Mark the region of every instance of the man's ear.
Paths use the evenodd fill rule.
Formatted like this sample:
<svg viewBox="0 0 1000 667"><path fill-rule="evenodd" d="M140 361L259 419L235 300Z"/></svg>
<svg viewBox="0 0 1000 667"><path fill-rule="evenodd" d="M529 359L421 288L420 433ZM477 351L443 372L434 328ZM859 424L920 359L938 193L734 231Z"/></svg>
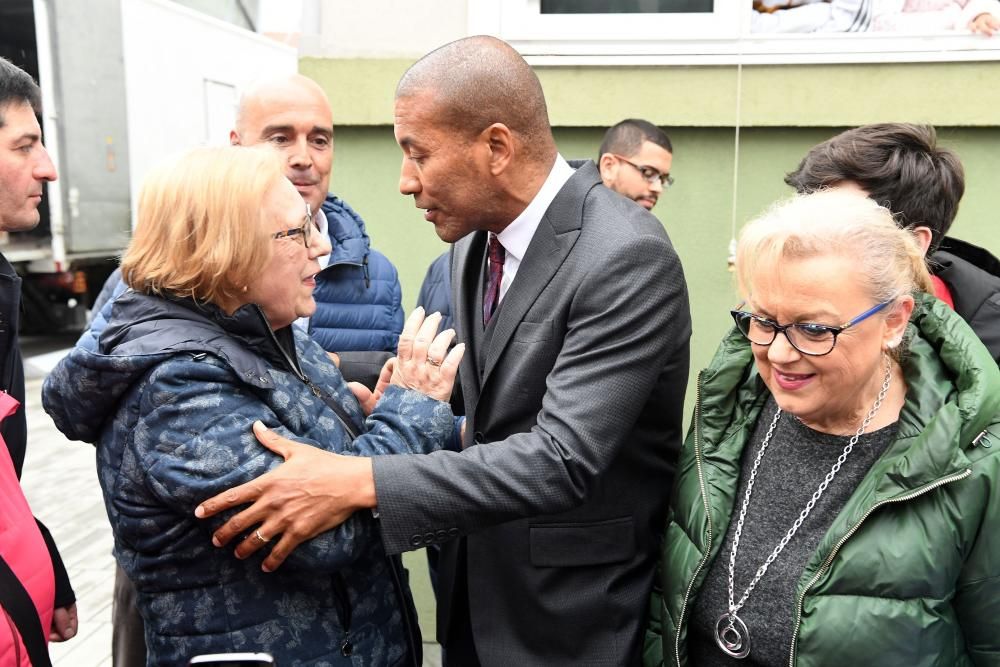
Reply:
<svg viewBox="0 0 1000 667"><path fill-rule="evenodd" d="M607 187L611 187L616 175L617 169L617 162L613 155L609 153L603 153L599 160L598 165L603 184Z"/></svg>
<svg viewBox="0 0 1000 667"><path fill-rule="evenodd" d="M926 255L933 239L933 234L931 229L926 226L915 226L910 229L922 248L924 254Z"/></svg>
<svg viewBox="0 0 1000 667"><path fill-rule="evenodd" d="M513 133L504 123L493 123L480 134L480 138L489 148L489 167L492 175L498 175L507 169L514 156L516 148Z"/></svg>
<svg viewBox="0 0 1000 667"><path fill-rule="evenodd" d="M241 140L238 132L234 129L232 129L229 134L230 145L236 146L241 145Z"/></svg>

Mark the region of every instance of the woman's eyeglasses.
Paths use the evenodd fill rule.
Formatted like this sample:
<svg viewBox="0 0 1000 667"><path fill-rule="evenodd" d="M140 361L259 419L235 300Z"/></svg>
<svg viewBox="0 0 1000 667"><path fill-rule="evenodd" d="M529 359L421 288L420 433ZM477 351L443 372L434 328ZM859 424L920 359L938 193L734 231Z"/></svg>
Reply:
<svg viewBox="0 0 1000 667"><path fill-rule="evenodd" d="M733 310L731 313L738 329L751 343L762 346L768 346L773 343L778 333L784 334L790 344L801 353L810 356L822 356L830 353L835 347L837 336L845 330L857 324L878 312L894 301L894 299L879 304L840 326L833 326L810 323L797 323L781 325L774 321L745 311Z"/></svg>
<svg viewBox="0 0 1000 667"><path fill-rule="evenodd" d="M311 206L306 203L306 211L303 223L300 227L296 227L272 234L272 238L276 239L285 238L289 238L298 235L302 236L304 245L308 249L310 243L312 231L319 231L319 227L311 211Z"/></svg>

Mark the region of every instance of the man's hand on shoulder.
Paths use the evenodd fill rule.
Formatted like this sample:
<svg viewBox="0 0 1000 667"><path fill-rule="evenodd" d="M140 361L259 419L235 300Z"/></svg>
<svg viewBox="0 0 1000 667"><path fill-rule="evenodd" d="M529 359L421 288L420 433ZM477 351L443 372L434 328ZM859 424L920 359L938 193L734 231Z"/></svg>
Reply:
<svg viewBox="0 0 1000 667"><path fill-rule="evenodd" d="M233 488L205 501L195 509L197 518L206 518L241 505L250 505L231 518L214 533L212 542L220 548L236 538L243 537L235 550L235 555L243 560L277 538L261 568L269 572L277 569L298 545L345 522L357 509L376 507L376 499L371 459L363 457L343 456L289 440L271 431L258 421L253 426L254 433L262 444L285 459L282 465L252 481Z"/></svg>

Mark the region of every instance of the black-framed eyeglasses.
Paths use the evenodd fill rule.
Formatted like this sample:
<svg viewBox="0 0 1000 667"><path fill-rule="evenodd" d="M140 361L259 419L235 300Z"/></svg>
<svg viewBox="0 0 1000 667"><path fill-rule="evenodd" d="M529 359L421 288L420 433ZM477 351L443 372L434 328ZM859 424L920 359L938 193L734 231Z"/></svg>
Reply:
<svg viewBox="0 0 1000 667"><path fill-rule="evenodd" d="M665 190L672 186L676 180L667 173L662 173L655 168L647 165L639 165L620 155L611 153L614 157L636 169L646 181L652 184L658 181Z"/></svg>
<svg viewBox="0 0 1000 667"><path fill-rule="evenodd" d="M308 249L310 243L312 230L319 231L319 227L312 213L310 204L306 204L306 211L303 223L300 227L296 227L272 234L272 238L276 239L293 237L297 235L302 235L304 246Z"/></svg>
<svg viewBox="0 0 1000 667"><path fill-rule="evenodd" d="M833 326L811 323L796 323L781 325L774 321L748 312L737 310L730 311L738 329L751 343L762 346L768 346L773 343L778 333L783 333L790 344L801 353L810 356L823 356L829 354L834 349L838 335L847 329L854 326L880 311L894 301L893 299L876 305L849 321L839 326Z"/></svg>

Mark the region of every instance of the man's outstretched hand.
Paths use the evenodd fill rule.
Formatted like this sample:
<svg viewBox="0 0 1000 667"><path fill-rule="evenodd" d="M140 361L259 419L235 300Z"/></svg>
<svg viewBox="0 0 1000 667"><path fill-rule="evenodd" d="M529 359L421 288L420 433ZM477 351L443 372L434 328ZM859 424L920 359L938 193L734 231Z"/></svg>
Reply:
<svg viewBox="0 0 1000 667"><path fill-rule="evenodd" d="M266 544L276 541L261 568L269 572L277 569L299 544L339 525L358 509L376 506L375 491L371 460L365 457L343 456L289 440L273 432L258 421L253 424L253 432L262 444L284 458L285 462L277 468L249 482L226 491L200 504L195 510L197 518L206 518L241 505L250 504L213 533L213 545L223 547L235 538L243 538L234 551L238 558L247 558Z"/></svg>

